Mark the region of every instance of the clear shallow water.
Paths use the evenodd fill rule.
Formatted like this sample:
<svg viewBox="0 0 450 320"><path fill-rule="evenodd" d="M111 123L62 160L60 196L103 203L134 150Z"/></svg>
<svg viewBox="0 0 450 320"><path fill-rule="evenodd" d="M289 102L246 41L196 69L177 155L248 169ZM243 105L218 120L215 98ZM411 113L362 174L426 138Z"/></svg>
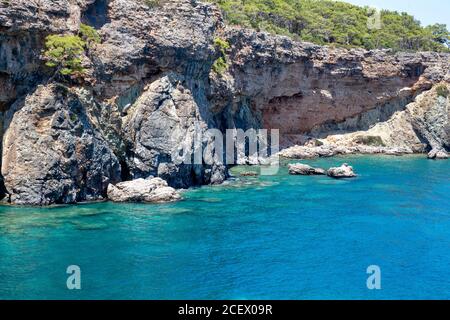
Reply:
<svg viewBox="0 0 450 320"><path fill-rule="evenodd" d="M304 162L325 168L348 161L361 176L354 180L333 180L326 177L309 177L289 176L285 167L277 176L239 179L224 186L199 188L184 193L185 200L174 204L158 205L102 203L41 209L0 206L0 298L5 299L318 299L413 299L450 298L450 161L428 161L421 157L355 157L324 159ZM80 265L82 274L82 291L69 291L66 287L66 267L73 264ZM376 264L382 268L382 291L369 291L366 287L366 267Z"/></svg>

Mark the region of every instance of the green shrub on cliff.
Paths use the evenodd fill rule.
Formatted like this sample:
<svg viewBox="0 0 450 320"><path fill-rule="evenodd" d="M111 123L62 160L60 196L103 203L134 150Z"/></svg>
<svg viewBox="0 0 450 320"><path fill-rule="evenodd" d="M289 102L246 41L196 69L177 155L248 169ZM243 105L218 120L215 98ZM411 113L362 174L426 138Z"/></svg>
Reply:
<svg viewBox="0 0 450 320"><path fill-rule="evenodd" d="M217 49L218 47L224 56L226 51L227 50L230 48L230 44L227 41L220 38L215 38L214 40L214 44Z"/></svg>
<svg viewBox="0 0 450 320"><path fill-rule="evenodd" d="M381 146L381 147L385 146L385 144L380 136L357 136L355 139L355 143L370 146Z"/></svg>
<svg viewBox="0 0 450 320"><path fill-rule="evenodd" d="M214 46L220 51L221 55L214 63L212 67L213 71L219 75L221 75L227 70L228 66L226 55L226 50L230 49L230 45L227 41L220 38L215 38L214 41Z"/></svg>
<svg viewBox="0 0 450 320"><path fill-rule="evenodd" d="M88 43L100 43L101 41L101 39L97 31L92 27L84 24L80 24L80 35L82 38L82 39Z"/></svg>
<svg viewBox="0 0 450 320"><path fill-rule="evenodd" d="M221 75L227 70L228 66L228 65L224 57L219 57L214 63L212 67L213 70L216 74Z"/></svg>
<svg viewBox="0 0 450 320"><path fill-rule="evenodd" d="M144 2L149 8L153 8L158 7L162 5L162 1L164 0L144 0Z"/></svg>
<svg viewBox="0 0 450 320"><path fill-rule="evenodd" d="M450 34L445 25L440 24L424 27L413 16L393 11L381 10L381 28L372 28L368 22L374 15L374 10L368 7L362 7L339 1L321 0L212 0L220 6L226 19L229 23L289 36L298 39L324 45L333 44L346 47L363 47L367 49L388 48L399 50L418 51L422 50L449 51L450 39Z"/></svg>
<svg viewBox="0 0 450 320"><path fill-rule="evenodd" d="M436 91L437 95L442 97L446 98L450 96L450 92L447 86L448 85L443 84L439 84L438 86L437 84Z"/></svg>
<svg viewBox="0 0 450 320"><path fill-rule="evenodd" d="M86 46L86 42L82 40L79 36L71 35L49 35L46 39L45 46L46 50L44 53L44 57L47 67L56 68L58 73L65 75L74 75L81 74L85 71L82 66L82 60Z"/></svg>

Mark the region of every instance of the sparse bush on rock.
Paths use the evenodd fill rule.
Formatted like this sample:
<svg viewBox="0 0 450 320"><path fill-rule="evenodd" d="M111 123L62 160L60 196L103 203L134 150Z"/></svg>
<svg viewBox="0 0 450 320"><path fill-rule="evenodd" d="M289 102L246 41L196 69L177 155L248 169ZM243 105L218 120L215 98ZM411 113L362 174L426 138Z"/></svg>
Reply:
<svg viewBox="0 0 450 320"><path fill-rule="evenodd" d="M43 56L47 66L51 68L56 68L58 73L62 75L74 75L81 74L85 71L82 66L82 58L87 43L78 36L74 35L49 35L46 39L45 46L46 50Z"/></svg>
<svg viewBox="0 0 450 320"><path fill-rule="evenodd" d="M214 63L212 67L213 70L216 74L221 75L227 70L228 66L226 55L226 50L230 49L230 45L227 41L220 38L215 38L214 40L214 44L216 48L220 51L221 55Z"/></svg>
<svg viewBox="0 0 450 320"><path fill-rule="evenodd" d="M94 28L85 24L80 24L80 35L84 41L85 41L88 43L100 43L101 41L100 35L98 33Z"/></svg>
<svg viewBox="0 0 450 320"><path fill-rule="evenodd" d="M379 136L357 136L355 139L355 143L370 146L385 146L385 145L381 137Z"/></svg>
<svg viewBox="0 0 450 320"><path fill-rule="evenodd" d="M84 24L80 24L79 35L50 35L46 37L45 50L43 58L46 62L46 66L52 68L56 68L58 74L65 76L69 76L79 77L83 75L85 71L82 65L82 61L85 55L85 50L88 48L90 44L102 42L100 36L96 30L92 27Z"/></svg>
<svg viewBox="0 0 450 320"><path fill-rule="evenodd" d="M144 3L150 8L154 8L162 5L163 1L164 0L144 0Z"/></svg>
<svg viewBox="0 0 450 320"><path fill-rule="evenodd" d="M439 84L438 86L437 84L436 91L437 95L445 98L449 97L450 93L449 89L448 88L445 84Z"/></svg>

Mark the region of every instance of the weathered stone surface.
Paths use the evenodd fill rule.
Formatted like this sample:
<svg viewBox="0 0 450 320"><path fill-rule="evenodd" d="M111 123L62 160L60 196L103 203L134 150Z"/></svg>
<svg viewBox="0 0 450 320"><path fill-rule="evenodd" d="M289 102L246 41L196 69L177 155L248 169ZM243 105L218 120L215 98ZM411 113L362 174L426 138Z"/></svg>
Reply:
<svg viewBox="0 0 450 320"><path fill-rule="evenodd" d="M142 202L157 203L177 201L182 198L180 195L175 189L168 186L167 182L159 178L146 179L140 179L119 183L115 185L110 184L107 191L108 199L117 202Z"/></svg>
<svg viewBox="0 0 450 320"><path fill-rule="evenodd" d="M443 85L450 89L450 85L444 82L435 86L430 90L418 95L413 102L407 105L403 111L398 111L388 120L377 124L367 131L364 132L360 131L342 135L332 135L327 137L324 141L324 143L337 146L349 148L357 146L367 147L367 143L378 144L378 148L391 149L395 153L402 153L406 150L409 151L405 153L417 152L424 152L427 148L434 149L449 149L450 145L450 98L438 95L437 88ZM365 141L361 141L361 137L366 137Z"/></svg>
<svg viewBox="0 0 450 320"><path fill-rule="evenodd" d="M331 168L327 171L327 175L330 177L339 179L342 178L353 178L357 176L354 172L352 167L347 164L343 164L343 165L339 167L335 167Z"/></svg>
<svg viewBox="0 0 450 320"><path fill-rule="evenodd" d="M431 159L440 160L444 159L448 159L449 158L449 154L444 150L440 149L434 149L428 153L428 158Z"/></svg>
<svg viewBox="0 0 450 320"><path fill-rule="evenodd" d="M5 132L3 140L2 171L9 202L16 204L46 205L58 203L72 203L89 200L99 200L104 198L108 184L120 181L120 166L116 157L100 134L93 126L76 95L54 85L40 87L24 100L18 101L8 113L5 123Z"/></svg>
<svg viewBox="0 0 450 320"><path fill-rule="evenodd" d="M310 166L298 163L299 164L290 164L288 167L290 176L291 175L325 175L326 173L327 172L323 169L319 168L314 168Z"/></svg>
<svg viewBox="0 0 450 320"><path fill-rule="evenodd" d="M124 127L125 135L131 145L129 161L129 168L132 178L145 178L149 175L159 176L168 181L170 185L183 188L198 184L221 183L226 179L226 167L213 159L200 159L204 163L196 163L193 153L198 149L208 150L212 142L206 131L208 126L204 119L207 109L202 111L191 91L182 84L184 79L176 74L171 73L153 82L130 108L124 121ZM214 156L207 152L200 152L200 156ZM184 157L174 157L180 154Z"/></svg>
<svg viewBox="0 0 450 320"><path fill-rule="evenodd" d="M341 130L353 131L368 128L378 122L388 119L396 110L402 110L418 94L429 89L433 84L448 77L449 63L448 55L435 53L415 54L390 54L380 50L370 51L359 49L346 50L295 42L285 37L277 37L240 29L230 29L226 34L232 45L231 58L234 62L230 71L234 78L234 91L239 92L240 102L234 97L233 104L248 104L249 98L255 114L260 114L262 125L267 128L280 128L282 135L282 145L286 146L286 137L312 133L322 137Z"/></svg>

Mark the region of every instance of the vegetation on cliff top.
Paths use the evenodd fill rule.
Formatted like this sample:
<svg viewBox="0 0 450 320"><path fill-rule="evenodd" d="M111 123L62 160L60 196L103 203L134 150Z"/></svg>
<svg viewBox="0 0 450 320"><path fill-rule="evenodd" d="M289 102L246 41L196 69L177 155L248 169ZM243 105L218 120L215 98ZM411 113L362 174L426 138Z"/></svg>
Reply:
<svg viewBox="0 0 450 320"><path fill-rule="evenodd" d="M445 24L437 24L423 28L420 22L410 15L393 11L382 10L379 28L373 28L374 24L367 23L374 20L375 9L358 6L339 1L321 0L211 0L218 4L224 13L225 18L229 23L289 36L299 40L308 41L322 45L335 45L349 47L363 47L367 49L388 48L395 50L410 51L449 51L450 35Z"/></svg>

